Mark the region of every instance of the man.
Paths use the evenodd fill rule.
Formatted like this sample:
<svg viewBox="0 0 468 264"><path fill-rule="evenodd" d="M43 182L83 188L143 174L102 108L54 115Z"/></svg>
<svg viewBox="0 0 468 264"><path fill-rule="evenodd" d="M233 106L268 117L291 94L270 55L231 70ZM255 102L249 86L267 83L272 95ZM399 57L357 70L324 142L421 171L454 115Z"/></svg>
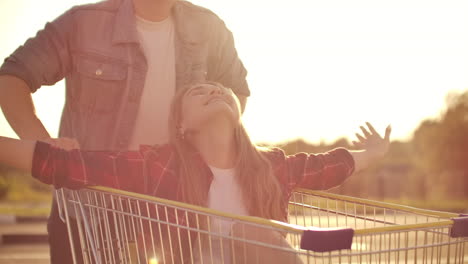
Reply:
<svg viewBox="0 0 468 264"><path fill-rule="evenodd" d="M49 141L50 135L35 114L31 94L44 85L52 85L65 78L66 82L66 98L60 126L60 137L76 138L81 148L91 150L114 150L137 149L139 144L160 144L168 141L167 122L170 101L175 91L197 81L212 80L232 88L244 106L250 93L246 80L246 71L237 55L232 35L221 20L212 12L184 1L172 0L109 0L98 3L74 7L52 22L7 58L0 69L0 105L8 121L20 138ZM65 224L59 218L57 205L54 201L48 225L49 239L51 251L51 263L72 263Z"/></svg>

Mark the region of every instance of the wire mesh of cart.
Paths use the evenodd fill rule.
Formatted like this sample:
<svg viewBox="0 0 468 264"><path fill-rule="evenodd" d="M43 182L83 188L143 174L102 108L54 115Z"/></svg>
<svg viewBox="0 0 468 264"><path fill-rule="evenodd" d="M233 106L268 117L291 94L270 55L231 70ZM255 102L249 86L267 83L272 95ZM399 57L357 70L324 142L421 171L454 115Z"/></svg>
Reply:
<svg viewBox="0 0 468 264"><path fill-rule="evenodd" d="M74 263L147 263L152 264L183 263L375 263L468 263L468 216L451 213L426 210L316 191L298 190L292 194L289 204L288 223L247 216L239 216L179 202L102 187L90 187L78 190L61 189L56 191L57 199L63 206L61 217L67 224Z"/></svg>

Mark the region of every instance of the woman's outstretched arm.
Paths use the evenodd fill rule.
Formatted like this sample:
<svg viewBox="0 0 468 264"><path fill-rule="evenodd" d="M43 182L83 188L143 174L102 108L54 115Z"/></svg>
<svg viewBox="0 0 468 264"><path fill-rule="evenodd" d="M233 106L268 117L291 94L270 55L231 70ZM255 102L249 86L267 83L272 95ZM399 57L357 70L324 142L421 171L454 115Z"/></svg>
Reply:
<svg viewBox="0 0 468 264"><path fill-rule="evenodd" d="M41 182L52 185L57 188L80 188L89 185L100 185L134 192L147 193L150 187L148 175L145 171L145 161L144 154L139 151L128 151L124 152L116 151L80 151L75 140L66 138L54 139L46 142L22 140L0 137L0 163L13 167L26 172L31 172L32 176ZM167 147L159 149L152 159L155 164L159 162L166 164L171 154L171 149ZM151 179L159 180L163 173L154 172Z"/></svg>
<svg viewBox="0 0 468 264"><path fill-rule="evenodd" d="M88 151L76 149L68 149L43 142L38 141L35 147L32 162L31 172L32 176L43 183L50 184L57 188L68 188L72 189L79 188L89 185L99 185L122 189L135 192L142 192L145 174L143 173L144 163L144 157L137 151Z"/></svg>
<svg viewBox="0 0 468 264"><path fill-rule="evenodd" d="M12 167L25 172L31 172L32 168L34 152L37 142L36 140L22 140L0 136L0 164L4 164L8 166ZM49 138L42 141L52 146L65 150L79 149L79 143L75 139L65 138Z"/></svg>
<svg viewBox="0 0 468 264"><path fill-rule="evenodd" d="M356 134L359 140L352 143L361 150L356 151L352 151L342 148L338 148L328 152L319 154L305 153L299 153L292 155L281 158L285 162L279 162L284 164L284 170L286 177L285 181L291 189L298 187L312 189L329 189L337 186L341 184L351 175L355 172L363 169L384 156L388 149L391 129L389 125L383 138L374 129L371 124L367 123L368 129L361 127L363 135Z"/></svg>

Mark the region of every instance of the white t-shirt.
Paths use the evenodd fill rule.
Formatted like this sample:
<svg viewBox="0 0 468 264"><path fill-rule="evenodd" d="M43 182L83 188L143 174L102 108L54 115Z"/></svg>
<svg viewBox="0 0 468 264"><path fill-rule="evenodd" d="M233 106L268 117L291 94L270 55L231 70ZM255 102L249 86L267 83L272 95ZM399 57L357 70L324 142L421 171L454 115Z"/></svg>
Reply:
<svg viewBox="0 0 468 264"><path fill-rule="evenodd" d="M211 184L208 196L208 206L209 208L234 214L241 215L248 215L245 205L243 203L241 190L235 179L236 169L222 169L209 166L213 174L213 180Z"/></svg>
<svg viewBox="0 0 468 264"><path fill-rule="evenodd" d="M217 210L239 215L249 215L242 199L242 193L240 187L235 180L235 169L222 169L211 167L210 168L213 174L213 180L211 184L208 196L208 207ZM203 261L205 263L211 263L211 259L215 263L230 263L231 251L231 245L225 241L220 241L217 236L211 235L211 241L212 249L210 253L209 248L205 247L202 249ZM229 220L211 218L210 225L211 231L221 235L229 235L233 222ZM200 253L196 251L195 256L196 263L201 263Z"/></svg>
<svg viewBox="0 0 468 264"><path fill-rule="evenodd" d="M175 34L174 23L171 17L161 22L153 22L137 17L136 24L142 50L147 60L148 68L144 87L133 133L129 148L131 150L138 150L140 144L154 145L155 144L163 144L168 142L168 118L170 110L170 105L175 93L176 84L174 34Z"/></svg>

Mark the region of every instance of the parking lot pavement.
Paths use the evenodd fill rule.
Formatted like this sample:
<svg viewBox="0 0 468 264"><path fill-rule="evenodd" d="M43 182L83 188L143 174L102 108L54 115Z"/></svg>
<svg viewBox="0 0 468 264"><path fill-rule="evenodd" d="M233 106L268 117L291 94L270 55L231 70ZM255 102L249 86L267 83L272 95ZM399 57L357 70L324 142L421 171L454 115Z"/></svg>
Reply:
<svg viewBox="0 0 468 264"><path fill-rule="evenodd" d="M45 222L35 222L31 223L6 223L0 224L0 236L3 241L0 241L0 264L46 264L50 263L49 252L49 247L47 243L44 243L44 237L47 234ZM29 239L36 240L35 244L27 239ZM40 240L36 239L40 236Z"/></svg>
<svg viewBox="0 0 468 264"><path fill-rule="evenodd" d="M0 245L0 264L32 264L30 263L39 264L46 264L50 263L49 252L49 248L47 244L22 244L20 245Z"/></svg>

